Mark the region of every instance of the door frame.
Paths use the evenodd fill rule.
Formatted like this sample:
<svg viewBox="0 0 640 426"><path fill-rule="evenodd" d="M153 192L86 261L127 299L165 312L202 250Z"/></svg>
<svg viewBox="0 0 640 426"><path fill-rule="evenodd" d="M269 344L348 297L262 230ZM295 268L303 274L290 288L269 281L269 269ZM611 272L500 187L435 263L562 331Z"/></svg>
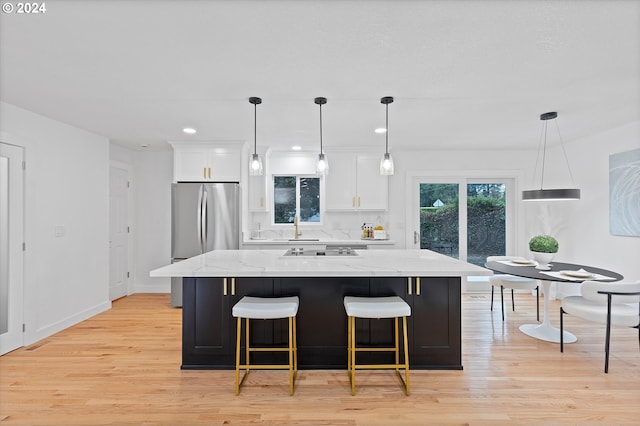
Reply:
<svg viewBox="0 0 640 426"><path fill-rule="evenodd" d="M131 284L135 281L135 274L133 250L133 246L135 227L133 226L134 210L133 187L134 189L133 176L133 169L132 165L121 161L111 160L110 163L110 173L113 168L124 170L127 172L127 179L129 183L129 187L127 193L127 220L129 228L129 232L127 238L127 243L128 247L127 254L127 270L131 272L127 278L126 289L126 295L130 295L133 294L134 285ZM111 289L111 279L109 279L109 292ZM111 228L108 232L111 238ZM110 257L110 271L112 259Z"/></svg>
<svg viewBox="0 0 640 426"><path fill-rule="evenodd" d="M12 224L8 227L9 241L8 254L9 258L8 293L7 307L8 315L7 322L8 330L0 340L0 356L25 345L24 344L25 306L25 253L24 249L25 237L25 182L26 178L25 173L26 151L25 147L6 142L6 138L2 136L2 145L8 148L6 149L20 151L11 153L19 157L20 164L18 172L19 178L17 182L17 198L11 196L12 190L12 185L9 186L8 220ZM11 165L9 164L9 177L11 181Z"/></svg>
<svg viewBox="0 0 640 426"><path fill-rule="evenodd" d="M507 227L506 238L506 252L516 255L523 255L525 251L521 243L523 232L523 211L520 201L520 183L523 178L523 172L515 170L462 170L436 171L422 170L420 171L407 171L405 178L405 248L420 249L418 244L414 244L414 232L419 232L419 218L417 206L419 205L419 192L416 187L422 182L437 183L458 183L460 187L459 220L466 225L466 195L466 185L470 183L476 183L493 179L500 181L511 180L511 185L507 184L506 191L506 196L513 201L505 206ZM466 229L461 228L459 245L460 260L466 261L467 249ZM462 288L464 292L471 290L476 290L475 285L469 285L470 280L463 276ZM489 289L488 283L480 282L479 287Z"/></svg>

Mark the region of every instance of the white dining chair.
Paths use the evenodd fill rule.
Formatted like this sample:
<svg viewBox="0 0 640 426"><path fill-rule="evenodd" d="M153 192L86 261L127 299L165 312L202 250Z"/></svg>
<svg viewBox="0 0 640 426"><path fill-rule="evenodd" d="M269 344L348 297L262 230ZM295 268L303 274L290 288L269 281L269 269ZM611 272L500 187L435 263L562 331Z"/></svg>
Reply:
<svg viewBox="0 0 640 426"><path fill-rule="evenodd" d="M610 342L610 331L611 325L624 326L638 329L639 348L640 346L640 280L626 283L618 282L614 283L610 282L584 281L581 286L579 296L568 296L563 299L560 310L560 351L563 352L563 314L569 314L590 321L606 324L605 353L605 363L604 372L608 373Z"/></svg>
<svg viewBox="0 0 640 426"><path fill-rule="evenodd" d="M530 291L536 289L536 295L537 321L539 321L539 281L531 278L521 277L505 274L496 274L490 276L491 290L491 311L493 311L494 291L494 287L499 287L501 293L502 319L504 322L504 289L506 288L511 290L512 310L515 311L514 290L526 290ZM488 256L486 260L488 261L506 261L516 259L522 259L524 258L513 256Z"/></svg>

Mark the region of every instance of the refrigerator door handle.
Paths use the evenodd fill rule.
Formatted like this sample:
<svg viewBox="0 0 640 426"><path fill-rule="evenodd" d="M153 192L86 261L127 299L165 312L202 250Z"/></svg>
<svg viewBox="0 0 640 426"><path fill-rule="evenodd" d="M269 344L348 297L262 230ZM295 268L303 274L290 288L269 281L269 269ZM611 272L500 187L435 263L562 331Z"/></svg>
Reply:
<svg viewBox="0 0 640 426"><path fill-rule="evenodd" d="M208 193L206 189L205 185L202 185L203 190L202 205L202 238L201 236L202 242L202 253L206 252L208 245L207 246L208 224Z"/></svg>
<svg viewBox="0 0 640 426"><path fill-rule="evenodd" d="M204 189L202 184L199 189L198 196L197 216L196 221L197 230L198 238L199 246L200 244L201 253L204 252L203 231L202 227L203 221L203 201Z"/></svg>

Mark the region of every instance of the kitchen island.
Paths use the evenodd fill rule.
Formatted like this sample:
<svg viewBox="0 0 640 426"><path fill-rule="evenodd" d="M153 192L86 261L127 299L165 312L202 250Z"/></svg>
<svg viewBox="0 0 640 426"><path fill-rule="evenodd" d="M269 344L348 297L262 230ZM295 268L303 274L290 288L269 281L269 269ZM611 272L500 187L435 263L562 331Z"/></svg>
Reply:
<svg viewBox="0 0 640 426"><path fill-rule="evenodd" d="M151 277L183 277L182 369L217 369L234 368L236 323L231 316L232 306L245 295L264 297L297 295L300 299L298 318L298 354L300 368L346 369L347 322L343 304L343 296L400 296L412 307L412 315L408 320L409 342L409 358L412 369L461 369L461 283L463 277L471 275L491 275L492 271L427 250L362 250L337 252L300 251L282 250L234 250L214 251L151 271ZM358 336L362 336L361 344L388 346L393 338L392 320L357 319ZM252 321L251 337L254 345L285 345L287 337L286 321ZM362 362L388 362L389 353L362 353ZM278 353L256 353L256 362L279 362Z"/></svg>

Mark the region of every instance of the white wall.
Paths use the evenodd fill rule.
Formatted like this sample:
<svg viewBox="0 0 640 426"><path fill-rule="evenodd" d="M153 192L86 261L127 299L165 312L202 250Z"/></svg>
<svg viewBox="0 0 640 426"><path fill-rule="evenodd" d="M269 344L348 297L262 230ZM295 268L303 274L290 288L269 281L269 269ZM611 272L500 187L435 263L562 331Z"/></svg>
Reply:
<svg viewBox="0 0 640 426"><path fill-rule="evenodd" d="M398 248L406 248L405 234L413 229L412 224L406 223L406 209L412 200L406 200L406 175L413 173L435 174L450 173L456 177L465 175L469 170L480 171L485 176L498 175L503 178L506 172L521 175L526 167L533 167L528 154L521 151L488 151L484 150L468 151L430 151L425 149L418 151L393 151L396 173L389 177L388 197L389 201L388 211L324 212L322 232L313 230L313 225L301 225L305 236L331 237L341 239L360 239L360 227L364 222L383 225ZM275 235L279 238L293 236L293 226L277 227L270 225L272 220L270 213L252 213L248 229L256 229L259 221L262 230L269 229L268 235ZM271 162L268 167L281 166L278 162ZM306 169L304 173L314 173L313 167L310 172ZM279 154L272 152L272 157ZM348 149L343 147L343 152Z"/></svg>
<svg viewBox="0 0 640 426"><path fill-rule="evenodd" d="M479 150L455 151L406 151L393 153L396 173L389 178L389 230L398 240L398 247L406 248L405 235L410 235L414 230L414 225L406 222L406 209L410 208L412 200L406 198L407 173L415 175L430 175L446 177L473 176L490 178L494 177L498 178L511 177L517 179L523 175L526 182L526 169L533 166L529 158L529 154L521 151L498 151L477 149ZM520 252L524 249L520 238L516 238L517 247L516 252ZM516 181L517 189L521 189L523 183ZM516 230L522 226L518 222ZM517 219L521 215L516 214Z"/></svg>
<svg viewBox="0 0 640 426"><path fill-rule="evenodd" d="M122 146L116 144L112 142L110 145L110 160L115 161L126 164L133 167L135 151Z"/></svg>
<svg viewBox="0 0 640 426"><path fill-rule="evenodd" d="M110 154L110 160L128 164L133 172L131 187L133 194L133 222L131 226L133 237L132 293L170 293L170 278L149 278L149 272L153 269L166 265L170 263L171 222L171 186L173 174L173 152L167 144L167 151L159 151L133 150L111 143Z"/></svg>
<svg viewBox="0 0 640 426"><path fill-rule="evenodd" d="M24 340L27 345L110 308L109 291L109 141L105 138L30 112L0 101L0 129L6 142L25 147L26 170L25 177L25 228L26 250L25 255L24 310L26 329ZM64 236L54 237L54 227L64 227Z"/></svg>
<svg viewBox="0 0 640 426"><path fill-rule="evenodd" d="M600 267L621 273L628 280L640 280L640 237L626 237L609 235L609 155L640 148L640 122L636 122L582 139L565 145L570 166L577 186L581 188L581 201L544 202L525 202L526 232L527 237L540 233L549 233L557 237L560 247L555 259ZM559 293L564 295L577 293L578 285L564 285L559 288ZM548 168L552 184L564 170L556 168ZM563 155L557 147L550 151L551 156L559 157Z"/></svg>
<svg viewBox="0 0 640 426"><path fill-rule="evenodd" d="M153 269L169 264L171 256L170 246L171 242L171 186L173 174L173 152L170 150L157 152L136 152L134 156L135 244L135 274L134 292L170 292L170 278L149 278L149 272Z"/></svg>

